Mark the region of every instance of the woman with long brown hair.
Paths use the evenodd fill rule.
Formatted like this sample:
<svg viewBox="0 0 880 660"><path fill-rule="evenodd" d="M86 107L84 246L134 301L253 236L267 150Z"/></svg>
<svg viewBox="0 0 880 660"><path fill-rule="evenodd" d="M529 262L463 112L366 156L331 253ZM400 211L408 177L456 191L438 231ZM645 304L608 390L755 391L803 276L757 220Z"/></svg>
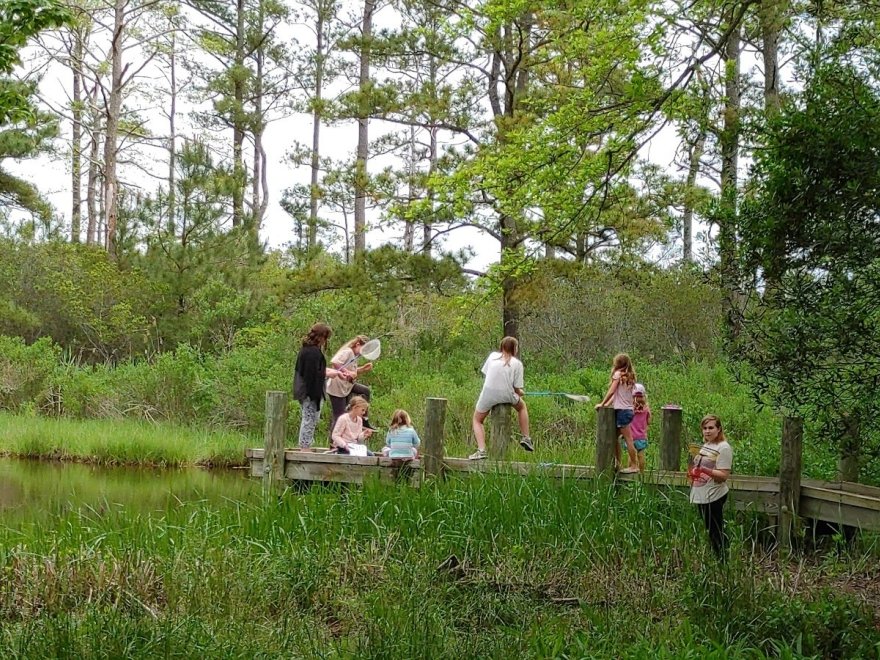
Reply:
<svg viewBox="0 0 880 660"><path fill-rule="evenodd" d="M299 401L302 413L299 435L299 448L308 449L313 445L315 429L319 419L321 403L324 398L325 379L348 374L345 371L327 367L325 357L323 352L332 333L330 326L324 323L315 323L303 339L294 370L293 394L295 399Z"/></svg>

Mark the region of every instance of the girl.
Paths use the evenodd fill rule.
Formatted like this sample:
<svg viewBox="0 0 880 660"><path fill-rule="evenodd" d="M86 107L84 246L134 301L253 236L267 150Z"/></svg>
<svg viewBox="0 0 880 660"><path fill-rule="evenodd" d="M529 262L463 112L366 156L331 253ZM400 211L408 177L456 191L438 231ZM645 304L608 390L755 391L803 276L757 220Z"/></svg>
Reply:
<svg viewBox="0 0 880 660"><path fill-rule="evenodd" d="M616 424L619 435L623 436L626 443L629 459L628 467L621 470L621 473L633 473L638 472L638 460L630 427L634 415L633 402L633 389L636 379L634 368L628 355L621 353L614 357L610 384L606 395L596 408L605 407L611 404L615 410ZM615 442L615 456L618 467L620 464L620 446Z"/></svg>
<svg viewBox="0 0 880 660"><path fill-rule="evenodd" d="M399 409L394 412L391 421L390 430L386 435L386 445L382 451L383 455L393 458L418 458L417 448L420 444L420 439L412 424L410 416L405 410Z"/></svg>
<svg viewBox="0 0 880 660"><path fill-rule="evenodd" d="M646 464L645 459L645 451L648 445L647 432L651 416L651 412L646 397L646 391L644 385L637 383L633 388L633 395L634 415L630 426L634 447L637 453L639 471L644 473Z"/></svg>
<svg viewBox="0 0 880 660"><path fill-rule="evenodd" d="M338 418L345 413L350 398L354 395L362 396L368 403L371 399L371 392L369 388L354 381L358 375L372 370L373 366L371 362L357 367L357 359L364 344L368 341L368 336L358 335L344 344L331 359L331 366L335 369L345 370L345 374L328 379L326 389L331 405L332 413L330 429L332 433ZM363 425L369 429L374 429L366 417Z"/></svg>
<svg viewBox="0 0 880 660"><path fill-rule="evenodd" d="M325 323L315 323L304 338L295 364L293 390L294 398L300 402L302 412L299 436L299 449L309 449L313 444L315 429L318 423L321 403L324 397L324 387L325 379L347 373L327 366L324 351L333 330Z"/></svg>
<svg viewBox="0 0 880 660"><path fill-rule="evenodd" d="M732 468L732 448L728 443L723 432L721 421L716 415L707 415L702 420L700 425L704 442L698 453L689 460L688 476L692 483L689 500L692 504L696 504L708 532L712 549L722 563L726 561L727 539L724 531L723 516L723 508L729 489L727 482Z"/></svg>
<svg viewBox="0 0 880 660"><path fill-rule="evenodd" d="M529 434L529 421L527 409L522 397L524 395L523 364L517 357L518 351L518 341L513 337L507 336L501 341L500 352L491 352L481 369L486 378L476 405L472 421L472 425L478 448L476 452L469 456L470 460L486 459L487 455L483 422L493 407L502 404L511 404L517 412L519 425L522 436L519 444L527 451L533 451L533 447Z"/></svg>
<svg viewBox="0 0 880 660"><path fill-rule="evenodd" d="M339 417L332 431L332 445L336 452L342 454L349 454L349 443L365 444L374 431L364 427L363 421L368 412L369 404L363 397L353 396L349 403L348 412ZM367 455L374 455L368 451Z"/></svg>

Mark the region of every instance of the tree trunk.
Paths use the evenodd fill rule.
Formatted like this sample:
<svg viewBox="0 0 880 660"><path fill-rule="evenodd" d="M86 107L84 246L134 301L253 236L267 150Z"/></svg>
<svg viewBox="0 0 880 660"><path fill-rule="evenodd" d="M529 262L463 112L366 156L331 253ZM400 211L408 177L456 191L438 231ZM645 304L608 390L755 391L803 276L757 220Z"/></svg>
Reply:
<svg viewBox="0 0 880 660"><path fill-rule="evenodd" d="M739 324L736 309L736 300L738 287L736 245L738 183L737 179L740 132L740 82L741 26L737 25L731 34L726 45L724 58L725 70L725 100L723 129L720 138L722 166L721 171L721 198L719 224L719 245L722 286L725 292L724 299L724 310L729 336L734 339L739 335Z"/></svg>
<svg viewBox="0 0 880 660"><path fill-rule="evenodd" d="M408 167L408 193L407 207L411 207L417 195L415 182L416 172L416 160L417 156L416 147L416 134L415 125L414 123L409 126L409 156L407 165ZM415 226L410 213L405 222L403 240L403 247L406 252L412 253L414 246L414 232Z"/></svg>
<svg viewBox="0 0 880 660"><path fill-rule="evenodd" d="M175 222L176 184L176 115L177 95L176 72L176 33L172 31L171 36L171 46L169 59L171 88L170 93L169 124L169 159L168 182L168 217L171 222Z"/></svg>
<svg viewBox="0 0 880 660"><path fill-rule="evenodd" d="M317 245L318 214L320 190L319 186L320 176L320 133L323 110L322 104L325 60L324 45L325 13L325 7L323 2L317 2L316 7L317 20L316 27L315 82L313 93L313 105L312 109L313 127L311 159L310 204L307 238L309 252L313 251Z"/></svg>
<svg viewBox="0 0 880 660"><path fill-rule="evenodd" d="M72 208L71 219L71 242L78 243L81 239L82 209L82 123L83 113L82 80L83 42L81 32L76 28L72 32L72 50L71 65L73 74L72 107L72 139L71 172Z"/></svg>
<svg viewBox="0 0 880 660"><path fill-rule="evenodd" d="M759 17L762 35L762 52L764 68L764 94L765 112L769 115L776 113L781 107L779 87L779 74L778 57L779 39L785 17L788 10L788 0L762 0L759 12Z"/></svg>
<svg viewBox="0 0 880 660"><path fill-rule="evenodd" d="M839 481L859 482L860 462L860 424L857 417L847 415L842 418L846 429L841 440L837 474Z"/></svg>
<svg viewBox="0 0 880 660"><path fill-rule="evenodd" d="M365 234L366 230L366 195L368 179L368 133L371 87L370 74L370 62L373 14L376 6L375 0L364 0L364 7L361 30L362 39L360 57L358 115L358 138L355 168L354 246L355 257L362 255L366 248Z"/></svg>
<svg viewBox="0 0 880 660"><path fill-rule="evenodd" d="M233 227L242 227L244 220L244 199L246 184L246 173L243 158L243 145L245 137L244 101L245 87L245 81L240 72L244 70L245 50L245 0L236 0L236 43L235 60L233 76L233 106L232 113L233 135L233 187L232 196L233 200L232 221Z"/></svg>
<svg viewBox="0 0 880 660"><path fill-rule="evenodd" d="M91 115L89 130L90 139L89 162L87 180L87 196L86 205L88 218L87 222L86 243L90 245L95 244L97 239L98 212L97 205L97 196L99 173L100 134L101 130L100 121L100 115L97 108L97 93L98 83L96 82L91 92L89 99L90 117Z"/></svg>
<svg viewBox="0 0 880 660"><path fill-rule="evenodd" d="M683 262L688 263L693 262L692 245L692 236L694 208L694 195L697 177L700 169L700 162L705 148L706 133L700 132L691 149L688 174L687 178L684 202L682 235L683 239Z"/></svg>
<svg viewBox="0 0 880 660"><path fill-rule="evenodd" d="M118 258L116 240L118 213L117 141L119 122L121 112L123 79L122 52L122 43L124 28L125 10L128 0L116 0L114 8L114 26L111 44L111 86L105 114L104 171L104 199L105 213L104 217L105 233L105 247L112 259Z"/></svg>

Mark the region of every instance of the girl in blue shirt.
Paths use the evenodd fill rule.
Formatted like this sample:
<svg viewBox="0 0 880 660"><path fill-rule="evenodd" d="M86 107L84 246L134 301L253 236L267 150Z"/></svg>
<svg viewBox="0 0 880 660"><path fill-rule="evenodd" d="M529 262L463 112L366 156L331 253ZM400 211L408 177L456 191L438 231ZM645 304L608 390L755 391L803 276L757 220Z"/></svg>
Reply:
<svg viewBox="0 0 880 660"><path fill-rule="evenodd" d="M420 439L412 424L409 414L404 410L398 409L393 414L389 431L386 435L386 445L382 451L383 455L393 458L417 458L418 454L417 448L420 444Z"/></svg>

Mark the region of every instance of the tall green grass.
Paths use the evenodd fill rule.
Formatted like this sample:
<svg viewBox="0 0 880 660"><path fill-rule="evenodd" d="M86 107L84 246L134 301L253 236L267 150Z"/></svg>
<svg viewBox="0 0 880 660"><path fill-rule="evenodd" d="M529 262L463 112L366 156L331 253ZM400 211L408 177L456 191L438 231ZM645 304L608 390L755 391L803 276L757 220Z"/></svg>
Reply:
<svg viewBox="0 0 880 660"><path fill-rule="evenodd" d="M55 521L0 528L0 653L4 657L371 657L375 658L566 657L722 657L805 656L868 657L880 651L876 613L843 588L850 572L860 579L876 575L877 549L861 548L842 563L836 559L816 565L780 563L744 538L741 527L733 525L732 560L720 568L709 555L701 524L681 496L639 488L492 476L428 485L419 490L370 483L358 490L314 488L265 501L257 497L224 506L182 504L151 515L117 510L68 514Z"/></svg>
<svg viewBox="0 0 880 660"><path fill-rule="evenodd" d="M0 414L0 452L20 457L65 460L77 460L109 465L129 464L167 467L187 465L220 466L243 465L245 448L260 443L244 434L226 431L198 429L167 424L158 425L136 420L119 419L79 420Z"/></svg>

